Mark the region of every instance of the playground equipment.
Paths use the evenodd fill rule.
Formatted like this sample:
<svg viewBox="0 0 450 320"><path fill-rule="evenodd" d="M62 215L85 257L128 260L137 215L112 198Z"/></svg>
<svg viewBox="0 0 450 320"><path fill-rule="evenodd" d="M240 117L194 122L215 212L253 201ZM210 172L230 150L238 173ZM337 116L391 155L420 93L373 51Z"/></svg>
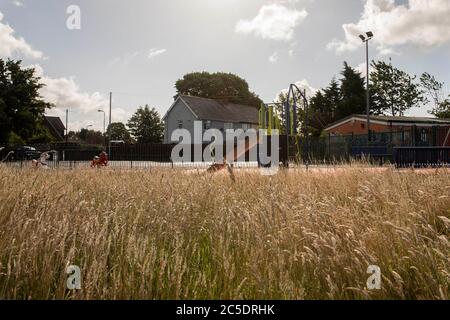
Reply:
<svg viewBox="0 0 450 320"><path fill-rule="evenodd" d="M289 167L289 146L292 137L297 143L300 136L298 131L300 127L304 133L305 139L305 153L304 157L306 166L308 167L309 141L309 117L308 113L309 109L308 100L306 94L306 90L301 90L296 84L290 84L285 103L263 103L259 110L259 129L264 130L266 135L272 136L277 132L282 137L286 136L286 141L285 150L281 150L285 155L284 166ZM260 143L260 138L258 133L256 144L246 144L245 150L238 154L238 150L234 150L234 157L226 156L223 164L215 164L208 169L208 172L215 172L225 169L232 170L227 160L232 158L234 162L247 152L256 146ZM305 125L301 127L299 113L300 107L299 102L302 102L305 118Z"/></svg>
<svg viewBox="0 0 450 320"><path fill-rule="evenodd" d="M92 168L96 168L107 167L108 165L108 156L106 152L102 152L99 156L94 157L93 162L92 160L91 166Z"/></svg>
<svg viewBox="0 0 450 320"><path fill-rule="evenodd" d="M285 102L280 103L266 103L262 104L259 113L259 128L265 130L266 135L272 135L275 129L284 137L286 137L286 149L282 151L287 155L284 157L288 163L289 147L292 138L294 138L298 145L299 129L300 127L304 133L305 141L305 156L304 154L305 163L308 167L309 141L309 106L306 94L306 90L300 90L296 84L290 84ZM304 126L300 126L300 121L299 113L300 107L299 102L302 102L305 116L305 122Z"/></svg>
<svg viewBox="0 0 450 320"><path fill-rule="evenodd" d="M54 154L54 156L57 152L53 150L54 151L43 152L38 160L32 160L32 167L38 169L49 169L49 166L47 161L51 158L51 154Z"/></svg>
<svg viewBox="0 0 450 320"><path fill-rule="evenodd" d="M14 153L14 151L10 151L2 160L1 158L1 162L6 162ZM0 151L1 151L6 148L1 148Z"/></svg>

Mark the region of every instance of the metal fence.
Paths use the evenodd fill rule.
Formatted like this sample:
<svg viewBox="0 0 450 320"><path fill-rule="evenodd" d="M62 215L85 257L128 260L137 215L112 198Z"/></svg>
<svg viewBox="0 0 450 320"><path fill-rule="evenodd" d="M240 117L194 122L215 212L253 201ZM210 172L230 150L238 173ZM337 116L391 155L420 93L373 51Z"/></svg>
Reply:
<svg viewBox="0 0 450 320"><path fill-rule="evenodd" d="M450 147L401 147L397 148L394 148L394 156L395 162L397 167L416 167L420 168L427 167L450 167Z"/></svg>
<svg viewBox="0 0 450 320"><path fill-rule="evenodd" d="M384 161L388 162L405 161L405 153L410 151L400 151L394 155L394 148L409 147L442 147L448 132L448 128L431 127L422 129L415 128L397 132L376 133L372 134L370 143L367 135L352 135L317 137L311 137L307 145L305 138L280 136L280 162L295 164L325 164L349 162L363 154L382 156ZM109 157L109 166L120 168L146 168L159 167L182 168L208 168L213 162L194 161L199 158L198 149L201 153L208 152L206 144L200 146L190 145L185 148L191 152L190 161L180 162L172 161L171 155L174 144L138 144L134 145L117 145L111 147ZM108 148L97 146L83 146L71 143L65 144L48 144L32 145L41 152L55 151L48 162L50 167L67 168L77 168L90 167L92 160L104 150L109 152ZM250 154L258 151L252 148L246 153L244 159L234 165L241 167L258 167L258 161L250 162ZM25 167L31 164L25 160L11 162L6 159L8 165L18 167ZM4 148L0 153L0 160L6 156L8 148ZM416 157L422 157L423 151L417 151ZM431 163L427 157L423 155L425 163ZM224 145L224 154L226 154L226 145Z"/></svg>

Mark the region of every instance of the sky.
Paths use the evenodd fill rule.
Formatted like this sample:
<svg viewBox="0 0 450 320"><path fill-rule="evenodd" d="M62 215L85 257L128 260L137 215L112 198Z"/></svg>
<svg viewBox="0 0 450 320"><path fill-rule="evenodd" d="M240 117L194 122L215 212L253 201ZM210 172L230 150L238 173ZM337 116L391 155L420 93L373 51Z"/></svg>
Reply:
<svg viewBox="0 0 450 320"><path fill-rule="evenodd" d="M65 110L69 109L69 130L77 130L92 125L94 129L103 130L103 114L97 111L103 109L109 114L109 92L112 92L112 122L126 122L139 106L148 105L157 109L163 117L173 102L175 81L190 72L201 71L234 73L246 79L251 89L267 102L273 101L277 94L291 83L297 83L312 93L328 84L333 77L338 78L344 61L365 73L365 47L358 36L361 32L372 31L375 35L370 44L370 59L385 60L391 58L394 65L412 74L419 75L427 71L445 84L444 91L450 94L450 0L176 0L0 0L0 58L22 59L25 66L33 66L45 85L41 92L42 97L56 106L46 114L59 116L65 121ZM409 111L409 115L426 116L429 106Z"/></svg>

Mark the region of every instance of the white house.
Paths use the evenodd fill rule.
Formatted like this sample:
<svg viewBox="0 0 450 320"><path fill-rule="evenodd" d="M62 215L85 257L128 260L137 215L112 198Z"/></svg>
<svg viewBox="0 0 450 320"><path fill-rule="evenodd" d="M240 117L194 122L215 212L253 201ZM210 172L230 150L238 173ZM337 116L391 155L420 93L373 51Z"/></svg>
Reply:
<svg viewBox="0 0 450 320"><path fill-rule="evenodd" d="M258 118L258 109L252 106L240 105L217 100L182 95L177 98L164 117L165 126L164 143L171 143L179 141L171 141L172 132L177 129L185 129L189 131L193 137L194 131L194 121L202 121L204 131L211 129L217 129L223 132L228 129L242 129L246 130L252 128L257 129L259 121Z"/></svg>

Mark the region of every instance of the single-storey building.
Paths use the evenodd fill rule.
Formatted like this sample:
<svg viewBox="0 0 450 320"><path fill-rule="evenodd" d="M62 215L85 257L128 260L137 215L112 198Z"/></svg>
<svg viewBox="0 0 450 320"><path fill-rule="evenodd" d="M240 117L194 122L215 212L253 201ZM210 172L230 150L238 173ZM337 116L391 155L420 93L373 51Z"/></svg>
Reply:
<svg viewBox="0 0 450 320"><path fill-rule="evenodd" d="M416 140L421 140L430 144L442 145L447 139L447 144L450 144L449 134L450 130L450 119L441 119L426 117L410 117L378 116L372 115L370 118L370 126L371 132L379 133L394 132L410 132L417 136ZM338 121L325 128L325 132L332 136L345 135L362 135L367 134L367 116L355 114ZM434 136L434 140L429 138Z"/></svg>
<svg viewBox="0 0 450 320"><path fill-rule="evenodd" d="M172 133L177 129L187 129L193 138L194 132L194 121L202 121L203 131L211 129L218 129L224 133L228 129L240 129L247 130L252 128L257 130L259 125L258 109L252 106L243 105L230 103L225 101L189 96L183 95L179 95L166 114L163 119L165 123L164 143L168 143L179 142L171 140Z"/></svg>
<svg viewBox="0 0 450 320"><path fill-rule="evenodd" d="M391 132L402 131L406 129L410 129L413 127L424 127L428 128L433 127L446 127L450 128L450 120L424 117L405 117L383 116L376 116L372 115L370 118L371 131L376 132ZM367 132L367 115L352 115L332 124L325 128L325 131L333 135L366 134Z"/></svg>

